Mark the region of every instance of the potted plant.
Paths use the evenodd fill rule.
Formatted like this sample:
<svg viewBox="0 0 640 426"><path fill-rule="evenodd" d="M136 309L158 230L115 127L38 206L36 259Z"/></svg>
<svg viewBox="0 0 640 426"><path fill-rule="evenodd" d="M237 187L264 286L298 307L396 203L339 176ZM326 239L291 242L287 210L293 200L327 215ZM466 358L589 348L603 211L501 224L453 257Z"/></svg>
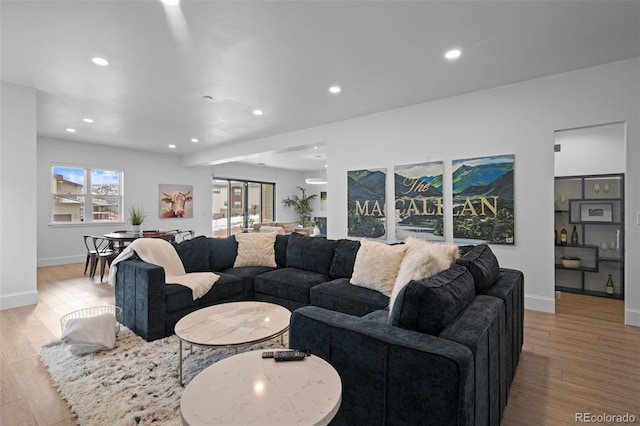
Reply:
<svg viewBox="0 0 640 426"><path fill-rule="evenodd" d="M133 232L138 233L140 232L140 227L144 220L146 216L146 214L144 210L138 207L132 206L129 211L129 222L132 224Z"/></svg>
<svg viewBox="0 0 640 426"><path fill-rule="evenodd" d="M305 188L297 187L300 192L300 195L295 194L286 198L281 201L284 206L293 208L299 217L299 222L302 227L305 228L310 225L312 209L311 202L317 198L317 194L306 195Z"/></svg>
<svg viewBox="0 0 640 426"><path fill-rule="evenodd" d="M324 224L323 221L316 219L315 220L311 220L310 225L311 226L313 226L312 235L320 235L321 233L320 227Z"/></svg>

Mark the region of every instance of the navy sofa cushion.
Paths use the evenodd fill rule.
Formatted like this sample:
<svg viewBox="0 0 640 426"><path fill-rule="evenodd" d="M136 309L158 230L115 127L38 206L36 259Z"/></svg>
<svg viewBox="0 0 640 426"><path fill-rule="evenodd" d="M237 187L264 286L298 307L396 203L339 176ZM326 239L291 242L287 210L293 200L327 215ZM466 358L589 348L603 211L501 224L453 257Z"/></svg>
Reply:
<svg viewBox="0 0 640 426"><path fill-rule="evenodd" d="M255 277L254 281L256 297L258 297L258 293L307 304L311 303L309 293L310 288L321 283L329 280L328 276L319 273L297 268L287 267L269 272L263 273Z"/></svg>
<svg viewBox="0 0 640 426"><path fill-rule="evenodd" d="M454 265L448 269L425 279L409 282L399 293L390 314L389 323L392 325L436 336L474 300L475 296L474 280L467 268L459 265Z"/></svg>
<svg viewBox="0 0 640 426"><path fill-rule="evenodd" d="M254 288L254 281L256 276L263 273L274 270L276 269L272 267L258 266L249 266L245 267L236 267L224 270L222 273L232 275L240 279L241 281L242 290L246 292L253 292Z"/></svg>
<svg viewBox="0 0 640 426"><path fill-rule="evenodd" d="M310 301L312 305L328 309L334 311L341 312L356 316L362 316L374 311L387 308L389 302L389 298L380 292L367 288L354 285L349 283L349 278L339 278L332 281L320 284L310 289Z"/></svg>
<svg viewBox="0 0 640 426"><path fill-rule="evenodd" d="M334 250L337 242L334 240L330 240L306 236L296 233L291 233L289 238L286 255L286 261L287 267L292 267L306 270L329 276L329 272L334 254Z"/></svg>
<svg viewBox="0 0 640 426"><path fill-rule="evenodd" d="M288 245L289 235L281 235L276 235L275 248L275 257L276 263L278 267L282 268L286 267L286 257L287 249Z"/></svg>
<svg viewBox="0 0 640 426"><path fill-rule="evenodd" d="M360 247L360 241L354 240L342 239L337 241L332 262L330 267L329 274L331 278L351 278L357 253Z"/></svg>
<svg viewBox="0 0 640 426"><path fill-rule="evenodd" d="M208 238L202 235L189 240L185 240L179 243L174 243L173 245L180 258L187 273L196 272L210 272L209 255L209 245Z"/></svg>
<svg viewBox="0 0 640 426"><path fill-rule="evenodd" d="M476 293L479 293L495 284L499 277L500 271L497 259L487 244L482 244L474 247L463 255L457 260L457 264L467 267L473 277L475 283Z"/></svg>
<svg viewBox="0 0 640 426"><path fill-rule="evenodd" d="M209 246L209 271L215 272L218 271L222 271L233 267L236 259L238 245L233 235L225 238L208 238Z"/></svg>

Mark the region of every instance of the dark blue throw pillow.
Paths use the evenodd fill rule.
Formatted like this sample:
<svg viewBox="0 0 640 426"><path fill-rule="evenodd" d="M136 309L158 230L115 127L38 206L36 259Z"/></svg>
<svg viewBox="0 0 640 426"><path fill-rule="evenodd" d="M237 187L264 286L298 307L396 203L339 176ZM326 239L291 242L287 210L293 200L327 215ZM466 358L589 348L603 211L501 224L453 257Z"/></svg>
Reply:
<svg viewBox="0 0 640 426"><path fill-rule="evenodd" d="M287 248L286 259L287 267L294 267L323 274L328 276L336 244L336 240L329 240L321 238L305 236L294 232L290 234Z"/></svg>
<svg viewBox="0 0 640 426"><path fill-rule="evenodd" d="M344 239L338 240L334 251L334 255L329 272L330 278L351 278L357 253L360 247L360 241Z"/></svg>
<svg viewBox="0 0 640 426"><path fill-rule="evenodd" d="M399 293L389 315L389 324L395 326L437 336L455 318L472 303L475 297L473 278L467 268L459 265L453 265L452 267L430 277L419 280L410 281Z"/></svg>
<svg viewBox="0 0 640 426"><path fill-rule="evenodd" d="M209 272L209 249L208 238L204 236L199 236L192 239L183 241L179 243L174 243L173 245L184 266L186 273L197 272Z"/></svg>
<svg viewBox="0 0 640 426"><path fill-rule="evenodd" d="M237 254L237 250L238 246L235 238L233 235L225 238L208 238L209 246L209 270L213 272L218 271L222 271L233 267Z"/></svg>
<svg viewBox="0 0 640 426"><path fill-rule="evenodd" d="M474 247L464 253L457 261L458 264L467 267L473 277L477 294L495 284L499 277L499 265L497 259L489 246L485 244L474 246Z"/></svg>

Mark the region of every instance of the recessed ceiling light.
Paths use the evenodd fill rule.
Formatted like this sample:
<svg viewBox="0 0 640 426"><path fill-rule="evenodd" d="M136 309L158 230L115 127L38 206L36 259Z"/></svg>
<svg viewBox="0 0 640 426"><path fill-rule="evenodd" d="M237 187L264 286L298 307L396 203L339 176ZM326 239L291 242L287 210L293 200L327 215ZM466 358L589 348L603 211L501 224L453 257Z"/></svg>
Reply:
<svg viewBox="0 0 640 426"><path fill-rule="evenodd" d="M91 59L96 64L101 66L105 66L109 65L109 63L106 59L98 57L95 57Z"/></svg>
<svg viewBox="0 0 640 426"><path fill-rule="evenodd" d="M89 118L85 118L82 120L86 123L93 123L94 121L93 119Z"/></svg>
<svg viewBox="0 0 640 426"><path fill-rule="evenodd" d="M164 4L172 6L177 5L180 3L180 0L161 0Z"/></svg>
<svg viewBox="0 0 640 426"><path fill-rule="evenodd" d="M196 143L200 142L198 141L200 140L196 138L192 138L191 141L191 142Z"/></svg>
<svg viewBox="0 0 640 426"><path fill-rule="evenodd" d="M338 86L332 86L329 88L329 92L333 94L339 94L341 92L341 88Z"/></svg>
<svg viewBox="0 0 640 426"><path fill-rule="evenodd" d="M445 54L445 58L449 60L453 60L459 58L461 55L461 50L457 49L450 49L452 50L448 50Z"/></svg>
<svg viewBox="0 0 640 426"><path fill-rule="evenodd" d="M203 99L208 101L212 101L214 100L212 96L208 95L205 95L204 94Z"/></svg>
<svg viewBox="0 0 640 426"><path fill-rule="evenodd" d="M263 115L263 111L259 109L257 109L253 111L253 114L257 116L261 116Z"/></svg>
<svg viewBox="0 0 640 426"><path fill-rule="evenodd" d="M76 131L76 129L71 128L67 128L66 131L70 133L75 133Z"/></svg>
<svg viewBox="0 0 640 426"><path fill-rule="evenodd" d="M175 149L176 147L176 145L172 144L171 144L167 146L170 147L168 148Z"/></svg>

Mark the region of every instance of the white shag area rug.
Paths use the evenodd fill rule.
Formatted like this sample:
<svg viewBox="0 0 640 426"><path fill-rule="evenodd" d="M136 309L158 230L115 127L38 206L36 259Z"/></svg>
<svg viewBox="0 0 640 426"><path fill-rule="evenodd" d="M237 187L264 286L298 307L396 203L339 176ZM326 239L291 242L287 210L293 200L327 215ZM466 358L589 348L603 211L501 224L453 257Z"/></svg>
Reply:
<svg viewBox="0 0 640 426"><path fill-rule="evenodd" d="M183 388L179 385L178 360L179 342L175 335L148 343L125 327L121 327L114 349L85 355L75 356L71 354L67 345L58 339L41 346L40 355L59 391L77 417L78 424L82 426L127 425L181 425L179 406ZM234 354L234 349L210 349L193 346L193 353L183 343L183 362L185 386L200 372L213 363ZM283 348L281 341L279 337L268 341L242 348L238 352L268 348ZM285 347L288 342L288 333L284 334Z"/></svg>

